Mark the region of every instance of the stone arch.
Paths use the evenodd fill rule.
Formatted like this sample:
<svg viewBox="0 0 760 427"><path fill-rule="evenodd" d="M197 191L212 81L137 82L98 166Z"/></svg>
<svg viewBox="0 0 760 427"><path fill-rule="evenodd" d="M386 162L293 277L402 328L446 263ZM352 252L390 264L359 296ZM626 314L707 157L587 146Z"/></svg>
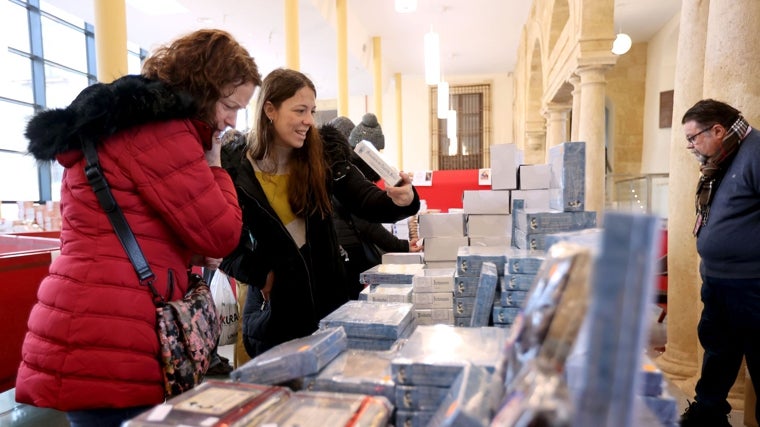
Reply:
<svg viewBox="0 0 760 427"><path fill-rule="evenodd" d="M570 5L567 0L554 0L554 1L550 8L550 23L547 34L548 36L548 42L547 47L549 52L553 51L561 33L562 33L570 21Z"/></svg>
<svg viewBox="0 0 760 427"><path fill-rule="evenodd" d="M542 101L544 93L544 78L545 76L540 37L533 39L531 52L529 52L528 75L528 82L526 102L526 116L525 139L526 143L524 149L526 163L542 163L544 157L545 145L545 121L541 113L543 105Z"/></svg>

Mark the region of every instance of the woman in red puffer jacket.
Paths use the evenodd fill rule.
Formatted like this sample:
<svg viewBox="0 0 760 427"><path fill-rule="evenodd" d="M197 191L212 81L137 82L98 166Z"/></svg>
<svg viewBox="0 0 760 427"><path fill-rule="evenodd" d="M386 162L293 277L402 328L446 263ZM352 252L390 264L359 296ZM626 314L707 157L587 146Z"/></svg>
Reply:
<svg viewBox="0 0 760 427"><path fill-rule="evenodd" d="M165 399L156 328L156 312L150 291L139 283L136 273L85 175L81 140L95 140L103 173L156 277L154 286L167 300L181 299L187 288L187 270L195 254L220 259L235 248L243 225L233 182L221 166L219 134L229 127L234 127L238 110L245 108L262 80L254 60L227 32L201 29L157 50L144 64L142 76L125 76L109 84L88 86L67 108L39 112L28 125L29 152L42 161L56 160L65 168L61 188L61 251L38 289L38 301L30 313L16 385L16 398L19 402L66 411L72 426L116 425Z"/></svg>

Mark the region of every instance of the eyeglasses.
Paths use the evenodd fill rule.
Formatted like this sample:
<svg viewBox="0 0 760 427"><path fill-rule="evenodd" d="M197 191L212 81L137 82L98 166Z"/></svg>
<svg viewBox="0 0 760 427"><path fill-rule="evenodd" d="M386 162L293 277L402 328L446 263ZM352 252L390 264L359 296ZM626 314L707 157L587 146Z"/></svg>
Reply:
<svg viewBox="0 0 760 427"><path fill-rule="evenodd" d="M711 129L712 129L713 126L709 126L709 127L703 129L695 134L691 136L686 137L688 143L690 144L694 144L696 138L701 134Z"/></svg>

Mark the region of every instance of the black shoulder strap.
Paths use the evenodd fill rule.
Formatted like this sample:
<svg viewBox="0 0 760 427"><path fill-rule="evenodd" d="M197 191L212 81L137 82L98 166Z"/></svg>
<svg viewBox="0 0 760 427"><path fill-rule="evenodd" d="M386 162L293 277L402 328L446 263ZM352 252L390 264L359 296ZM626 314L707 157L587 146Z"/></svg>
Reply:
<svg viewBox="0 0 760 427"><path fill-rule="evenodd" d="M155 275L152 271L123 213L114 198L100 167L97 151L94 144L91 140L81 140L87 164L85 168L85 174L97 197L108 217L137 274L140 283L148 286L156 299L162 300L152 285Z"/></svg>

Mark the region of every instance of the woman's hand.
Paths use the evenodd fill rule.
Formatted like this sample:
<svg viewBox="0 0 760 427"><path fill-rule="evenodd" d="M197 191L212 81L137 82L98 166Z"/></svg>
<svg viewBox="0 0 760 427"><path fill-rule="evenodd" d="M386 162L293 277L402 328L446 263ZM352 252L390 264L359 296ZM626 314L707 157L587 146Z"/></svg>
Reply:
<svg viewBox="0 0 760 427"><path fill-rule="evenodd" d="M410 205L414 199L414 193L412 189L411 180L408 174L407 174L402 171L400 174L402 178L401 184L393 187L386 187L386 191L388 195L396 205L402 207Z"/></svg>
<svg viewBox="0 0 760 427"><path fill-rule="evenodd" d="M215 131L212 137L211 145L211 149L205 151L205 157L209 166L212 167L221 167L221 147L222 145L221 134L219 131Z"/></svg>
<svg viewBox="0 0 760 427"><path fill-rule="evenodd" d="M423 251L424 247L422 243L422 242L415 238L409 241L409 252L419 252Z"/></svg>
<svg viewBox="0 0 760 427"><path fill-rule="evenodd" d="M195 266L199 266L209 270L217 270L223 258L212 258L197 254L192 256L190 261L191 265Z"/></svg>
<svg viewBox="0 0 760 427"><path fill-rule="evenodd" d="M270 271L267 275L265 286L260 290L264 303L268 302L270 298L271 291L273 287L274 275L273 271Z"/></svg>

